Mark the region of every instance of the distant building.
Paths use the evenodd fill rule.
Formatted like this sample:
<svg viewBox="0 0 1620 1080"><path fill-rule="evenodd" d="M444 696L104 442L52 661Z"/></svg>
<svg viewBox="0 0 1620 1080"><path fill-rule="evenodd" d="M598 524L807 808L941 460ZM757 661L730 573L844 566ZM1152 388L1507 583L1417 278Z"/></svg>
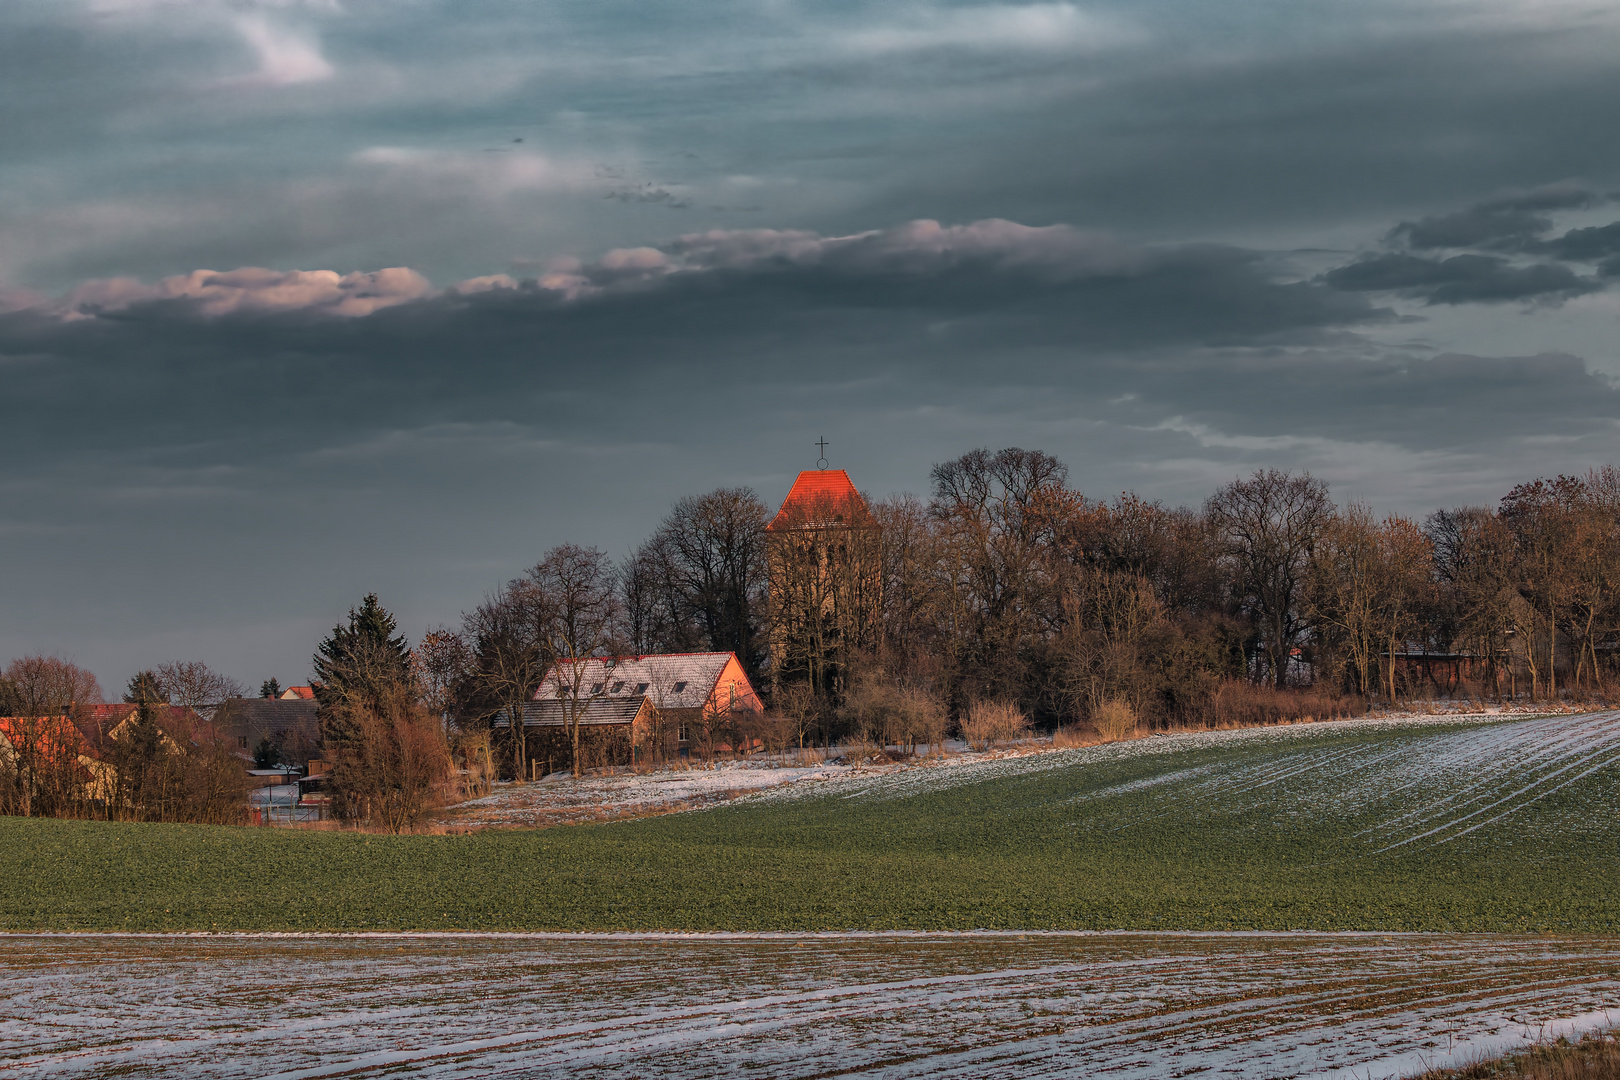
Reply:
<svg viewBox="0 0 1620 1080"><path fill-rule="evenodd" d="M74 720L93 756L105 760L108 756L111 743L125 737L137 718L141 706L133 703L100 703L90 706L88 713ZM198 720L185 707L163 704L155 707L157 711L156 720L163 733L166 746L172 753L194 740Z"/></svg>
<svg viewBox="0 0 1620 1080"><path fill-rule="evenodd" d="M581 755L586 766L628 764L637 753L665 755L712 734L718 722L742 714L761 714L762 704L734 652L710 652L558 660L524 708L523 721L530 760L558 769L572 764L570 718L577 718L581 735ZM495 726L507 727L504 717Z"/></svg>
<svg viewBox="0 0 1620 1080"><path fill-rule="evenodd" d="M287 693L303 688L292 688L279 698L232 698L220 705L212 716L212 724L231 750L245 761L252 761L261 742L267 739L276 746L284 763L302 766L319 752L320 733L316 701L300 696L287 697Z"/></svg>
<svg viewBox="0 0 1620 1080"><path fill-rule="evenodd" d="M881 626L882 582L882 529L844 469L820 469L801 472L766 531L770 599L769 646L773 686L807 681L818 693L837 695L843 691L848 665L853 656L876 648Z"/></svg>
<svg viewBox="0 0 1620 1080"><path fill-rule="evenodd" d="M314 700L314 689L310 686L292 686L284 690L279 696L279 700Z"/></svg>

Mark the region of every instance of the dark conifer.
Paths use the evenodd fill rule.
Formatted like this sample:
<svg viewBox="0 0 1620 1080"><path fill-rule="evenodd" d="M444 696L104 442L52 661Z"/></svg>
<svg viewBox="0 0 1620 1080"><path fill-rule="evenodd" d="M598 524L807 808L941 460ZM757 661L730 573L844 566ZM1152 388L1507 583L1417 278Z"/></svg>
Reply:
<svg viewBox="0 0 1620 1080"><path fill-rule="evenodd" d="M347 626L337 624L329 637L321 642L313 659L314 690L318 706L323 740L330 746L340 745L354 738L346 716L354 707L378 708L389 689L411 679L411 654L404 635L395 636L397 625L393 615L379 605L376 594L366 594L359 609L350 609Z"/></svg>

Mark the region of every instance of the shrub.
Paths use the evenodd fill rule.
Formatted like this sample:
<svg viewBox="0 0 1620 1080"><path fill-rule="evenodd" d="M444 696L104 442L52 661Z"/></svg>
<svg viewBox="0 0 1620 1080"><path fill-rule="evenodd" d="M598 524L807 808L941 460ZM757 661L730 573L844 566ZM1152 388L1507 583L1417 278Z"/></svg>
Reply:
<svg viewBox="0 0 1620 1080"><path fill-rule="evenodd" d="M334 759L331 774L334 811L343 819L366 819L396 834L417 823L428 810L443 801L452 763L439 721L416 700L409 687L391 687L373 701L353 700L337 707L347 738L330 748Z"/></svg>
<svg viewBox="0 0 1620 1080"><path fill-rule="evenodd" d="M1112 698L1105 702L1094 710L1091 718L1099 733L1107 741L1118 741L1130 738L1135 735L1138 725L1138 718L1136 712L1128 702L1120 698Z"/></svg>
<svg viewBox="0 0 1620 1080"><path fill-rule="evenodd" d="M1053 745L1057 748L1075 748L1093 744L1096 740L1091 738L1076 725L1066 725L1055 730L1053 734Z"/></svg>
<svg viewBox="0 0 1620 1080"><path fill-rule="evenodd" d="M1031 731L1031 721L1014 702L1003 700L982 700L971 703L961 723L963 736L974 748L982 751L997 743L1026 737Z"/></svg>
<svg viewBox="0 0 1620 1080"><path fill-rule="evenodd" d="M1307 688L1278 690L1240 680L1229 680L1220 684L1211 696L1203 715L1204 725L1210 728L1233 728L1362 715L1367 711L1366 700L1356 696L1342 696L1320 688Z"/></svg>

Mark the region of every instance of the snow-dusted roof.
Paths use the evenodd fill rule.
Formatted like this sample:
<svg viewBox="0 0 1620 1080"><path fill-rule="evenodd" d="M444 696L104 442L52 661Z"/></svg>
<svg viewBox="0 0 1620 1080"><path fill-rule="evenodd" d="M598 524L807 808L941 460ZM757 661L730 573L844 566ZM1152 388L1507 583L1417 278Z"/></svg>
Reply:
<svg viewBox="0 0 1620 1080"><path fill-rule="evenodd" d="M581 726L633 723L647 697L643 695L599 698L583 702L577 721ZM569 720L564 702L553 699L532 701L523 706L524 727L545 726L566 726ZM496 726L504 726L504 720Z"/></svg>
<svg viewBox="0 0 1620 1080"><path fill-rule="evenodd" d="M708 701L733 654L729 652L712 652L583 659L578 662L578 692L583 697L632 698L646 695L657 708L702 708ZM534 693L534 701L556 700L560 693L573 694L576 683L575 661L559 661Z"/></svg>

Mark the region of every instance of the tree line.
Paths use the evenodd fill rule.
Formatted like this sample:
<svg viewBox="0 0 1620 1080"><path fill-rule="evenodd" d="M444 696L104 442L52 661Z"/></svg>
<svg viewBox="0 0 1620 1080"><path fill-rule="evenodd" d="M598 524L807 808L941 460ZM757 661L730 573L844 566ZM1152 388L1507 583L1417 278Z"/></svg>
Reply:
<svg viewBox="0 0 1620 1080"><path fill-rule="evenodd" d="M1613 680L1620 634L1620 471L1613 466L1514 486L1497 505L1436 510L1423 519L1376 515L1362 503L1335 504L1324 481L1270 468L1224 485L1197 508L1172 508L1128 493L1097 501L1070 487L1064 463L1044 452L978 449L933 468L928 498L905 495L843 507L838 527L816 533L838 549L773 547L767 507L751 489L730 487L680 500L648 539L617 564L599 549L561 545L418 647L422 665L446 721L474 730L500 715L517 715L557 657L704 650L735 651L776 712L791 719L800 739L837 739L875 726L903 741L930 738L940 725L957 729L976 707L998 702L1045 726L1087 720L1123 708L1147 727L1255 722L1291 715L1360 711L1370 701L1432 695L1539 699L1605 693ZM523 761L520 729L512 734L512 761ZM822 522L830 509L799 510Z"/></svg>
<svg viewBox="0 0 1620 1080"><path fill-rule="evenodd" d="M931 469L929 495L787 507L772 530L767 505L747 487L679 499L652 534L620 561L595 548L564 543L411 648L375 595L366 597L319 645L312 661L323 747L338 815L405 827L471 772L522 774L527 757L523 724L511 724L559 659L695 651L734 651L769 706L762 715L724 715L689 739L692 749L864 740L882 746L935 744L950 731L978 741L1037 725L1089 724L1103 731L1233 724L1360 712L1371 702L1441 694L1482 699L1603 697L1613 685L1620 644L1620 468L1518 484L1495 505L1440 509L1418 520L1335 502L1323 481L1269 468L1224 485L1198 507L1168 507L1129 493L1098 501L1069 486L1065 464L1040 450L975 450ZM7 715L47 717L100 698L79 669L26 672L29 657L8 667L0 692ZM222 691L182 664L134 678L127 700L192 706ZM107 813L177 815L184 782L157 779ZM0 798L24 799L15 750ZM574 766L582 764L578 713L568 714ZM28 798L54 799L36 784Z"/></svg>

